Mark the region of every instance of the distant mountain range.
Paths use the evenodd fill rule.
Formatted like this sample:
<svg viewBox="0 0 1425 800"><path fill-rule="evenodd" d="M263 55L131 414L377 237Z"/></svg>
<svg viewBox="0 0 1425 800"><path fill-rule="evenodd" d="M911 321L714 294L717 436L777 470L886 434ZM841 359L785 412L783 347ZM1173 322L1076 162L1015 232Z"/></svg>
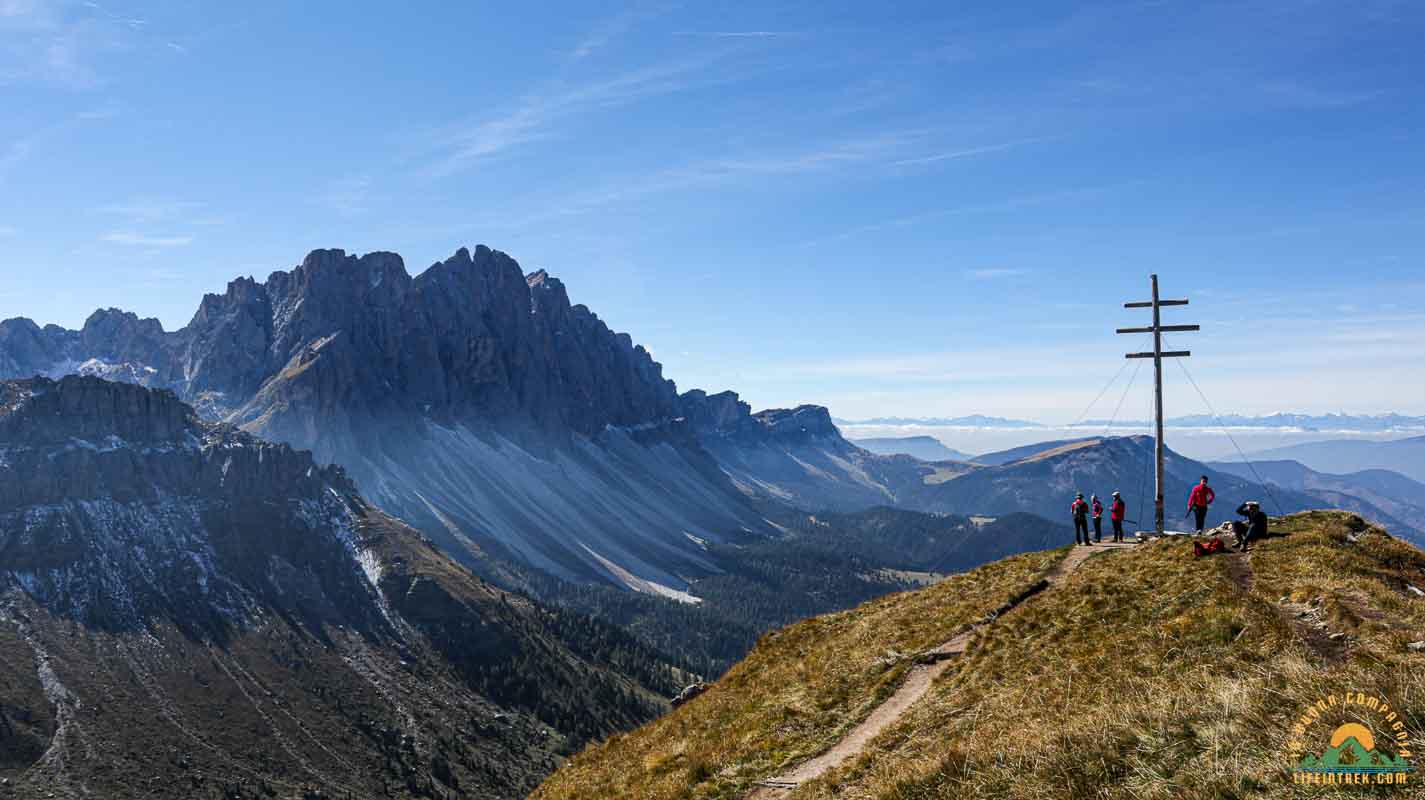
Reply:
<svg viewBox="0 0 1425 800"><path fill-rule="evenodd" d="M921 418L881 417L858 420L835 419L835 423L843 425L922 426L958 427L1006 428L1016 429L1046 427L1039 423L1035 422L975 414L967 416L946 418L938 417Z"/></svg>
<svg viewBox="0 0 1425 800"><path fill-rule="evenodd" d="M1416 481L1425 482L1425 436L1388 441L1360 440L1335 440L1306 443L1249 454L1252 458L1265 460L1288 459L1299 461L1317 470L1330 473L1346 473L1377 469L1391 470L1407 476Z"/></svg>
<svg viewBox="0 0 1425 800"><path fill-rule="evenodd" d="M906 455L878 455L850 444L824 419L819 424L799 426L797 435L751 441L734 437L710 445L710 450L747 493L806 508L830 508L849 512L877 503L920 512L996 516L1021 511L1064 522L1074 493L1097 494L1106 501L1114 489L1122 492L1131 517L1141 529L1152 525L1152 438L1144 436L1055 440L977 456L970 462L929 462ZM1183 529L1187 494L1203 473L1209 476L1220 498L1209 517L1210 525L1235 518L1234 510L1243 500L1257 499L1273 514L1342 505L1384 525L1402 537L1424 542L1411 494L1401 483L1384 492L1385 481L1372 484L1359 475L1347 482L1282 483L1265 488L1231 470L1189 459L1169 449L1166 462L1168 527Z"/></svg>
<svg viewBox="0 0 1425 800"><path fill-rule="evenodd" d="M1425 531L1425 485L1393 470L1373 469L1346 474L1320 473L1295 460L1258 460L1249 464L1241 462L1220 462L1211 464L1214 468L1253 481L1259 478L1274 485L1311 494L1322 499L1334 507L1359 513L1391 529Z"/></svg>
<svg viewBox="0 0 1425 800"><path fill-rule="evenodd" d="M1407 431L1425 429L1425 417L1400 415L1395 413L1372 415L1278 413L1264 416L1227 415L1219 419L1209 415L1190 415L1170 418L1164 421L1168 427L1201 428L1235 427L1296 429L1303 430L1368 432ZM953 427L1020 429L1051 427L1042 423L977 414L951 418L880 417L860 420L834 419L838 425ZM1113 425L1120 427L1148 427L1152 423L1147 420L1124 420L1088 419L1067 427L1103 428Z"/></svg>
<svg viewBox="0 0 1425 800"><path fill-rule="evenodd" d="M874 453L885 455L905 454L926 461L968 461L972 459L971 455L948 447L932 436L911 436L909 437L855 438L848 440L853 444Z"/></svg>
<svg viewBox="0 0 1425 800"><path fill-rule="evenodd" d="M1219 418L1208 415L1192 415L1165 419L1165 426L1189 428L1213 428L1226 427L1295 429L1321 431L1381 432L1400 430L1404 431L1425 429L1425 417L1406 416L1393 413L1377 415L1351 415L1337 414L1315 415L1288 413L1278 413L1264 416L1227 415ZM1084 420L1075 427L1100 428L1110 425L1110 420ZM1113 424L1123 427L1147 427L1152 423L1147 420L1119 421Z"/></svg>

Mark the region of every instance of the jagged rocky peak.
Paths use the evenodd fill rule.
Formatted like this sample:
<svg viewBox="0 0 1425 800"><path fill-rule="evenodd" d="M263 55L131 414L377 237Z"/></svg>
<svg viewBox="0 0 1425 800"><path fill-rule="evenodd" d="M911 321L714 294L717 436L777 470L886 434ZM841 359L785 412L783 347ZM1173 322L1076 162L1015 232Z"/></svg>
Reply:
<svg viewBox="0 0 1425 800"><path fill-rule="evenodd" d="M760 438L795 439L833 437L840 437L827 408L815 405L804 405L791 409L768 409L754 414L748 404L740 400L738 394L730 390L710 395L704 391L695 389L682 394L679 399L682 412L699 435L727 436L732 435Z"/></svg>
<svg viewBox="0 0 1425 800"><path fill-rule="evenodd" d="M500 298L527 300L529 288L523 271L515 260L504 252L492 249L484 245L476 245L474 252L462 247L444 261L435 263L417 277L416 282L427 295L433 290L440 289L467 300L474 300L481 305L486 305ZM530 307L525 304L518 307L526 310Z"/></svg>
<svg viewBox="0 0 1425 800"><path fill-rule="evenodd" d="M738 394L730 390L710 395L701 389L693 389L680 396L680 401L683 413L697 433L733 433L751 419L751 406L741 401Z"/></svg>
<svg viewBox="0 0 1425 800"><path fill-rule="evenodd" d="M205 423L171 392L84 376L69 376L59 380L38 378L0 382L0 509L79 500L153 500L166 495L193 495L251 502L298 491L314 498L329 487L346 496L355 489L339 467L318 467L308 453L257 439L229 426Z"/></svg>
<svg viewBox="0 0 1425 800"><path fill-rule="evenodd" d="M399 298L410 285L412 279L406 270L403 260L398 254L382 251L374 251L361 256L349 255L342 249L318 249L310 252L299 266L290 275L297 294L320 294L326 296L351 296L364 297L379 289L384 296Z"/></svg>
<svg viewBox="0 0 1425 800"><path fill-rule="evenodd" d="M196 403L207 417L254 425L266 435L321 449L315 414L351 421L346 427L394 418L529 428L551 432L593 435L608 425L629 426L660 422L676 415L676 389L649 354L626 334L614 333L584 305L571 305L563 283L541 270L528 276L508 254L481 245L462 249L413 278L397 254L377 251L358 256L339 249L315 249L290 271L275 271L262 283L250 277L233 280L224 293L205 296L187 327L167 334L158 322L113 309L97 312L81 331L41 330L27 319L0 324L0 377L85 373L175 390L181 399Z"/></svg>
<svg viewBox="0 0 1425 800"><path fill-rule="evenodd" d="M556 318L561 321L576 310L571 305L565 286L560 280L551 276L545 270L541 269L525 277L530 291L531 310L533 314ZM577 307L587 313L588 309L581 305Z"/></svg>
<svg viewBox="0 0 1425 800"><path fill-rule="evenodd" d="M755 420L767 429L769 434L779 437L801 438L806 437L817 438L840 435L833 422L829 411L826 407L815 405L802 405L792 409L769 409L753 415Z"/></svg>
<svg viewBox="0 0 1425 800"><path fill-rule="evenodd" d="M314 560L314 547L339 558L344 546L339 536L355 491L338 468L318 468L308 454L262 441L227 426L204 423L171 392L71 375L59 381L39 378L0 383L0 592L8 573L46 607L89 624L133 628L160 614L182 625L191 620L208 634L217 635L254 605L254 593L283 592L297 580L295 565ZM357 571L334 567L311 577L327 598L361 596ZM321 610L297 596L285 604L294 613L316 613Z"/></svg>
<svg viewBox="0 0 1425 800"><path fill-rule="evenodd" d="M29 318L15 318L0 322L0 377L26 377L43 372L64 358L66 345L78 335L52 325L42 328Z"/></svg>
<svg viewBox="0 0 1425 800"><path fill-rule="evenodd" d="M95 443L115 437L125 442L151 444L184 440L196 424L192 411L171 392L150 390L135 385L105 381L95 377L69 376L57 381L39 378L0 383L0 441L34 445L78 441Z"/></svg>
<svg viewBox="0 0 1425 800"><path fill-rule="evenodd" d="M80 333L79 344L89 357L110 361L147 363L156 360L158 351L164 346L165 332L162 325L156 318L141 319L136 314L113 308L96 310L86 321Z"/></svg>

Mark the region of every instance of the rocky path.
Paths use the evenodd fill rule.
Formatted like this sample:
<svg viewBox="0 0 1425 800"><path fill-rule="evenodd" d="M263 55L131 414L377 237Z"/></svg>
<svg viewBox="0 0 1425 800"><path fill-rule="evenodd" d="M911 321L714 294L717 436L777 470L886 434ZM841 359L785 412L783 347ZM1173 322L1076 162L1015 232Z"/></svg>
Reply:
<svg viewBox="0 0 1425 800"><path fill-rule="evenodd" d="M1306 646L1316 659L1329 663L1340 662L1348 652L1349 644L1345 634L1333 631L1325 620L1319 605L1294 602L1288 597L1283 597L1271 606L1280 619L1287 625ZM1229 576L1244 594L1252 594L1255 582L1255 573L1252 566L1250 553L1232 552L1226 556Z"/></svg>
<svg viewBox="0 0 1425 800"><path fill-rule="evenodd" d="M997 619L1040 593L1059 584L1088 559L1098 554L1134 546L1130 543L1104 543L1090 547L1076 547L1038 583L1028 588L988 615L969 630L922 654L897 691L832 748L786 772L758 783L745 800L776 800L786 797L802 784L811 781L842 765L863 751L874 738L898 720L929 691L935 680L951 666L956 657L966 652L979 630L994 623Z"/></svg>
<svg viewBox="0 0 1425 800"><path fill-rule="evenodd" d="M1253 588L1255 578L1255 574L1252 567L1249 553L1237 551L1230 551L1226 556L1229 576L1242 592L1250 594Z"/></svg>

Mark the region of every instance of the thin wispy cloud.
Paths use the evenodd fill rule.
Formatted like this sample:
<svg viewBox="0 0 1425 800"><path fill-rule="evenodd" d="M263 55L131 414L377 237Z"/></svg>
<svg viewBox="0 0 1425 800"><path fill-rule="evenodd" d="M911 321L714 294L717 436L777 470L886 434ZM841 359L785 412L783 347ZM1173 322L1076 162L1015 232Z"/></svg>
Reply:
<svg viewBox="0 0 1425 800"><path fill-rule="evenodd" d="M108 57L139 49L168 48L186 52L173 38L171 31L165 38L148 20L96 2L75 4L58 0L0 0L0 84L34 84L60 87L72 90L91 90L106 85L109 77L105 62Z"/></svg>
<svg viewBox="0 0 1425 800"><path fill-rule="evenodd" d="M712 38L725 39L767 39L782 38L792 36L799 36L804 34L780 31L753 30L749 31L674 31L675 36Z"/></svg>
<svg viewBox="0 0 1425 800"><path fill-rule="evenodd" d="M117 231L104 234L100 240L104 242L120 245L153 248L170 248L187 246L193 242L193 237L180 235L176 236L158 236L143 234L132 231Z"/></svg>
<svg viewBox="0 0 1425 800"><path fill-rule="evenodd" d="M569 55L571 60L582 60L605 48L613 41L623 36L637 24L654 15L650 12L643 12L626 10L598 25L576 45Z"/></svg>
<svg viewBox="0 0 1425 800"><path fill-rule="evenodd" d="M1378 90L1358 90L1333 88L1301 81L1279 80L1266 83L1261 87L1261 91L1269 101L1285 106L1308 110L1332 110L1356 106L1378 98L1384 93Z"/></svg>
<svg viewBox="0 0 1425 800"><path fill-rule="evenodd" d="M105 29L112 27L106 18L92 13L66 14L59 3L40 0L8 0L0 3L0 84L46 84L75 89L90 88L101 81L88 60L94 53L111 48L114 43L106 38ZM84 4L97 12L98 5Z"/></svg>
<svg viewBox="0 0 1425 800"><path fill-rule="evenodd" d="M71 130L88 122L110 118L117 113L111 109L100 109L80 112L58 122L40 126L29 134L13 141L0 148L0 181L3 181L9 171L29 160L40 145L54 141Z"/></svg>
<svg viewBox="0 0 1425 800"><path fill-rule="evenodd" d="M886 230L910 227L946 218L979 214L1010 212L1068 200L1080 200L1137 184L1137 180L1119 183L1031 193L1013 196L1000 200L977 204L931 209L886 220L861 225L829 236L803 241L798 246L807 247L832 243Z"/></svg>
<svg viewBox="0 0 1425 800"><path fill-rule="evenodd" d="M432 177L443 177L471 167L483 160L555 135L557 124L574 116L617 108L650 97L675 93L697 84L694 75L711 63L708 57L646 67L601 80L577 84L559 84L528 94L511 109L499 115L449 127L435 136L436 147L447 152L426 170Z"/></svg>
<svg viewBox="0 0 1425 800"><path fill-rule="evenodd" d="M325 190L318 193L312 200L317 204L343 216L356 216L364 213L368 210L372 179L366 175L357 175L341 178L332 182Z"/></svg>
<svg viewBox="0 0 1425 800"><path fill-rule="evenodd" d="M602 187L560 194L540 203L541 211L510 222L508 226L516 228L545 223L555 219L593 211L600 208L667 192L728 185L740 180L802 175L883 163L895 153L904 151L908 144L922 138L926 132L918 130L896 131L852 137L806 149L740 154L704 159L635 176L621 176Z"/></svg>
<svg viewBox="0 0 1425 800"><path fill-rule="evenodd" d="M966 276L973 280L986 281L1002 279L1021 276L1027 274L1027 270L1018 268L994 267L990 268L972 269L965 272Z"/></svg>
<svg viewBox="0 0 1425 800"><path fill-rule="evenodd" d="M7 171L27 159L32 151L36 142L36 137L27 137L12 142L0 152L0 178L4 175Z"/></svg>
<svg viewBox="0 0 1425 800"><path fill-rule="evenodd" d="M1042 138L1022 139L994 144L942 152L926 156L904 159L894 162L896 166L920 165L960 159L981 155L1005 151L1026 145L1046 141Z"/></svg>
<svg viewBox="0 0 1425 800"><path fill-rule="evenodd" d="M182 218L206 208L206 204L198 201L178 200L163 200L147 198L140 198L122 202L103 205L98 208L99 213L119 217L136 224L143 224Z"/></svg>

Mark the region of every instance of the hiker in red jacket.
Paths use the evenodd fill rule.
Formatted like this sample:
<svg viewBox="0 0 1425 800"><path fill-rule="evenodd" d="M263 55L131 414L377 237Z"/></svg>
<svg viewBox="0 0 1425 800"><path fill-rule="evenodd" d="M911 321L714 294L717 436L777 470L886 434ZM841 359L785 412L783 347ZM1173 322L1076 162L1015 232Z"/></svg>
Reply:
<svg viewBox="0 0 1425 800"><path fill-rule="evenodd" d="M1088 524L1089 505L1085 501L1082 493L1078 493L1075 500L1071 506L1071 512L1074 522L1075 528L1076 544L1092 545L1089 535Z"/></svg>
<svg viewBox="0 0 1425 800"><path fill-rule="evenodd" d="M1206 518L1210 505L1215 499L1215 492L1208 485L1208 476L1202 475L1199 484L1192 489L1188 501L1188 510L1195 515L1196 526L1195 530L1200 536L1204 532Z"/></svg>
<svg viewBox="0 0 1425 800"><path fill-rule="evenodd" d="M1112 525L1114 538L1114 542L1123 542L1123 525L1125 516L1126 508L1119 491L1114 491L1112 495L1113 500L1110 509L1110 517Z"/></svg>
<svg viewBox="0 0 1425 800"><path fill-rule="evenodd" d="M1104 508L1098 497L1093 495L1091 501L1091 507L1092 511L1095 543L1101 542L1102 528L1102 516Z"/></svg>

